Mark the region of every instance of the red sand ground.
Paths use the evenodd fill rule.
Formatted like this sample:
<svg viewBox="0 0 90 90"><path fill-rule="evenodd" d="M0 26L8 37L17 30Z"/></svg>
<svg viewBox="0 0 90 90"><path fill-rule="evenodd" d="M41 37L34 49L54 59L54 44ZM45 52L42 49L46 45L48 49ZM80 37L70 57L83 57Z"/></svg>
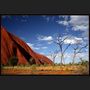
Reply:
<svg viewBox="0 0 90 90"><path fill-rule="evenodd" d="M38 71L24 70L2 70L2 73L0 74L5 75L83 75L79 72L75 72L69 71Z"/></svg>

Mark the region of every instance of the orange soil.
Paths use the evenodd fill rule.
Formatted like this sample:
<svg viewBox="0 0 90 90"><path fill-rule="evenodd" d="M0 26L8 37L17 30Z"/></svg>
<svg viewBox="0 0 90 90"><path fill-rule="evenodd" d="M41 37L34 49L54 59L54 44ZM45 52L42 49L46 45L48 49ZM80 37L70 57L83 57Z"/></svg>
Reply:
<svg viewBox="0 0 90 90"><path fill-rule="evenodd" d="M17 69L9 70L11 69L6 69L1 71L2 73L0 74L4 75L2 74L7 75L81 75L81 73L80 72L68 71L59 71L61 70L53 71L46 71L34 70L35 71L30 70L26 69L28 70L21 69Z"/></svg>

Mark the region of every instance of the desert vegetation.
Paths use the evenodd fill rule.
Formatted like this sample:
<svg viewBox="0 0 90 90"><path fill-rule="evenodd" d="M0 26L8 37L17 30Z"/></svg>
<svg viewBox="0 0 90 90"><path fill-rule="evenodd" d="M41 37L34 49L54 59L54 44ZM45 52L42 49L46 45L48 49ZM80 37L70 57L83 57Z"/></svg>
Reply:
<svg viewBox="0 0 90 90"><path fill-rule="evenodd" d="M88 75L89 73L89 62L87 61L83 61L78 63L73 64L71 63L63 65L65 64L61 65L63 64L45 65L47 64L43 65L35 65L37 64L29 65L24 65L10 66L3 66L2 69L2 74L6 75L10 74L8 75Z"/></svg>
<svg viewBox="0 0 90 90"><path fill-rule="evenodd" d="M9 66L13 66L17 65L18 61L18 58L15 56L13 56L9 58L8 63Z"/></svg>

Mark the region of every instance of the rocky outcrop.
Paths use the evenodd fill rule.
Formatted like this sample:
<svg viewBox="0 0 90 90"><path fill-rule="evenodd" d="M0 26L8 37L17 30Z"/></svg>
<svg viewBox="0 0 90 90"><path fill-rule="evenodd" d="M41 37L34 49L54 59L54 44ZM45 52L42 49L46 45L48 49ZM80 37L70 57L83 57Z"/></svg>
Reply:
<svg viewBox="0 0 90 90"><path fill-rule="evenodd" d="M16 36L8 32L5 28L1 28L1 64L6 65L8 64L10 56L11 57L16 56L18 59L18 63L16 64L25 64L23 65L30 64L53 64L53 63L50 59L43 55L37 53L32 50L24 41L20 39Z"/></svg>

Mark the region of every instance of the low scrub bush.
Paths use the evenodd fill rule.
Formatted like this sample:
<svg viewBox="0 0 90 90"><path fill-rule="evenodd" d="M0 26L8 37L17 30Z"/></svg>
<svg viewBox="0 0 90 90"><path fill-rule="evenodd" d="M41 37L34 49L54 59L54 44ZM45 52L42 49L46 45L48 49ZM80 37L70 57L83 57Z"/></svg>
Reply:
<svg viewBox="0 0 90 90"><path fill-rule="evenodd" d="M8 65L12 66L16 66L18 62L18 58L15 56L11 56L13 57L10 57L8 61Z"/></svg>

